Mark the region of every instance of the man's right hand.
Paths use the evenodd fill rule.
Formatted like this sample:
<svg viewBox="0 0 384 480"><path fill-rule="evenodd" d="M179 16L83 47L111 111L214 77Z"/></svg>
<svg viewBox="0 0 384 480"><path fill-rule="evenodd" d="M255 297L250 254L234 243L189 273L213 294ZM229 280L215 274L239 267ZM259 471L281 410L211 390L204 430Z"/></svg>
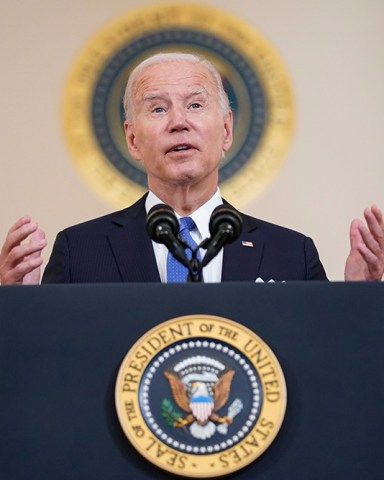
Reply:
<svg viewBox="0 0 384 480"><path fill-rule="evenodd" d="M37 223L32 223L30 217L26 216L18 220L11 228L8 233L4 244L1 249L0 256L0 285L37 285L40 281L40 268L43 261L41 254L47 244L44 231L38 228Z"/></svg>

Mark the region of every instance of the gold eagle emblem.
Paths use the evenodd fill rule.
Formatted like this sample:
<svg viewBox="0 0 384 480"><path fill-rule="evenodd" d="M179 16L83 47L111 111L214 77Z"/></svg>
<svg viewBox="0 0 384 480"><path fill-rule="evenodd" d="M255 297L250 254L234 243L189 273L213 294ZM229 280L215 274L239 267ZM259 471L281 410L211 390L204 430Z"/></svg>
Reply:
<svg viewBox="0 0 384 480"><path fill-rule="evenodd" d="M210 394L207 383L202 380L193 381L190 385L186 384L177 376L165 370L164 374L169 383L173 397L178 407L188 415L184 418L180 417L173 419L173 427L183 428L190 425L190 433L195 437L203 440L212 437L217 430L220 433L226 433L228 426L232 424L234 416L242 409L242 402L237 399L231 406L227 415L220 417L217 413L227 404L230 394L231 384L235 374L234 370L228 370L220 376L212 388L212 394ZM215 427L217 423L220 427Z"/></svg>

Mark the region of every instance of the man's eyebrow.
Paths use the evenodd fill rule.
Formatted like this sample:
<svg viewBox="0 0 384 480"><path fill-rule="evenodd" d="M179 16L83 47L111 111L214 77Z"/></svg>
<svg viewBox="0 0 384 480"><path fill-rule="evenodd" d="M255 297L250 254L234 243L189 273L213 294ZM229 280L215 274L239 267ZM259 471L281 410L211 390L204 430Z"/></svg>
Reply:
<svg viewBox="0 0 384 480"><path fill-rule="evenodd" d="M188 96L189 97L197 96L201 95L205 95L208 96L209 94L209 92L204 88L200 88L202 89L197 89L192 91Z"/></svg>
<svg viewBox="0 0 384 480"><path fill-rule="evenodd" d="M157 93L146 93L148 94L144 94L142 98L144 102L148 102L159 99L164 99L166 98L165 95L164 95Z"/></svg>

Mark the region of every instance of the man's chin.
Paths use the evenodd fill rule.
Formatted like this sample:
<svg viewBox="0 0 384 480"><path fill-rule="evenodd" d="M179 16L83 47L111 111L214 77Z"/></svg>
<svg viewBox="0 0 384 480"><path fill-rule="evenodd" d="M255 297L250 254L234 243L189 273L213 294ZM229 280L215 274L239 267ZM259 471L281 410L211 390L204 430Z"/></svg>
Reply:
<svg viewBox="0 0 384 480"><path fill-rule="evenodd" d="M202 172L198 169L196 169L193 165L189 164L185 164L183 165L179 165L179 167L174 169L170 173L168 178L175 183L181 183L179 184L194 182L198 182L202 177Z"/></svg>

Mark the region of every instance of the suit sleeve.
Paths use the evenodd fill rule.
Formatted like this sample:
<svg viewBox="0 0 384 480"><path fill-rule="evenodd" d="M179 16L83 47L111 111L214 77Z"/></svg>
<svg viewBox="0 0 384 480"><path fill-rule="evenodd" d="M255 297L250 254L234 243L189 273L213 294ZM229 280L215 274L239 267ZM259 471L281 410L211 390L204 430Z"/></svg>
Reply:
<svg viewBox="0 0 384 480"><path fill-rule="evenodd" d="M67 238L65 232L60 232L56 238L50 258L43 275L42 283L71 283L69 263L69 251Z"/></svg>
<svg viewBox="0 0 384 480"><path fill-rule="evenodd" d="M306 271L306 280L327 280L326 273L322 264L320 260L318 252L311 238L306 237L304 247L305 251Z"/></svg>

